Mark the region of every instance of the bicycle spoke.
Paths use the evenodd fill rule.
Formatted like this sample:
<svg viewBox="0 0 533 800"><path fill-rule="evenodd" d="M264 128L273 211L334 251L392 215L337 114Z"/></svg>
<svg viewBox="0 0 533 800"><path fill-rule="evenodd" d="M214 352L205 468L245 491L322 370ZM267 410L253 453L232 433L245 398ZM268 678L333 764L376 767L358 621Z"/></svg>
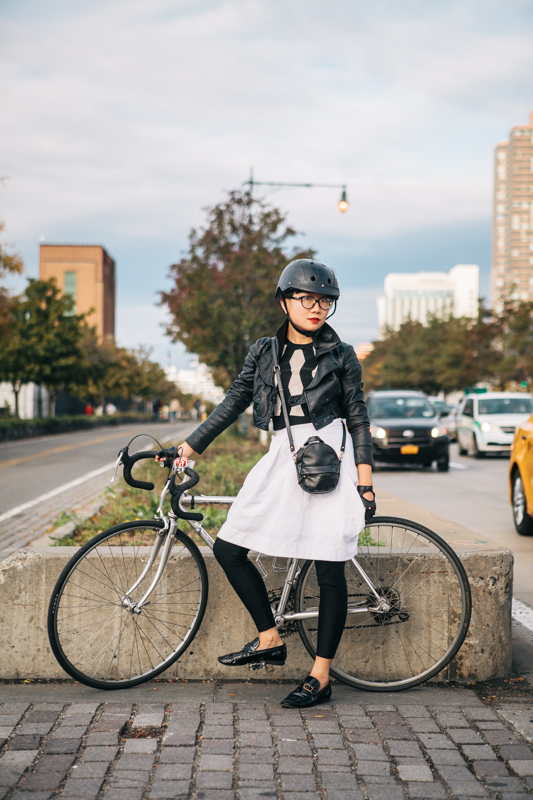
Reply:
<svg viewBox="0 0 533 800"><path fill-rule="evenodd" d="M466 634L470 611L468 585L460 562L431 531L408 521L386 518L368 524L365 530L368 541L375 544L361 545L356 557L381 599L381 604L373 596L370 588L352 562L347 562L346 574L350 609L369 608L366 612L348 615L332 669L334 677L361 688L395 689L417 684L435 674L446 665L457 651ZM317 606L319 594L314 565L306 564L298 583L297 611L308 611ZM299 620L298 627L307 648L316 653L317 626L316 620ZM448 594L443 605L443 591Z"/></svg>
<svg viewBox="0 0 533 800"><path fill-rule="evenodd" d="M160 530L157 524L153 529L130 522L120 530L96 538L94 547L88 549L79 557L62 584L59 602L54 607L55 624L54 633L61 657L76 670L76 676L92 685L110 686L116 684L124 685L145 680L169 666L193 638L205 608L205 570L197 550L193 553L194 546L187 537L177 536L166 567L145 606L137 613L134 606L144 595L160 563L160 552L140 585L133 589L150 558Z"/></svg>

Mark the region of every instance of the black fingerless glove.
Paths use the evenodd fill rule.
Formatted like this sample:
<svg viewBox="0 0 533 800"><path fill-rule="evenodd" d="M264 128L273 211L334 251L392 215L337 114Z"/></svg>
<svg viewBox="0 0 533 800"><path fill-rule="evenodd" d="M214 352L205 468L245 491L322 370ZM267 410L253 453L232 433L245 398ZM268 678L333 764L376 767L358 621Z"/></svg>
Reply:
<svg viewBox="0 0 533 800"><path fill-rule="evenodd" d="M373 486L362 486L357 486L357 490L361 497L361 499L365 509L365 521L368 522L373 518L376 512L376 504L375 495L374 491ZM373 499L371 500L366 499L363 495L371 491L374 495Z"/></svg>
<svg viewBox="0 0 533 800"><path fill-rule="evenodd" d="M178 448L174 447L169 448L165 448L160 450L157 455L161 460L164 464L164 466L170 468L175 460L178 456Z"/></svg>

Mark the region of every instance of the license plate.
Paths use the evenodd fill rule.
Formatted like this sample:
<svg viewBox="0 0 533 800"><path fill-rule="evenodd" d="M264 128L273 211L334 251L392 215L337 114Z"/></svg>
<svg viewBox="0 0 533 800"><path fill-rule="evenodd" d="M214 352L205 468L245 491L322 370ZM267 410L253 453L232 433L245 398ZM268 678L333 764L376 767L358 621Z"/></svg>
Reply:
<svg viewBox="0 0 533 800"><path fill-rule="evenodd" d="M405 445L401 447L401 454L418 454L419 450L419 447L415 445Z"/></svg>

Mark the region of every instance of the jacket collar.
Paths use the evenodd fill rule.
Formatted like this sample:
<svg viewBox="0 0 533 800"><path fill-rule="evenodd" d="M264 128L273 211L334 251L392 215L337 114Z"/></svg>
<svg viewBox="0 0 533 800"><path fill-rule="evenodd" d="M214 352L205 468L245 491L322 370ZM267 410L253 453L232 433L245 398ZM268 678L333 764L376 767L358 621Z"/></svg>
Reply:
<svg viewBox="0 0 533 800"><path fill-rule="evenodd" d="M331 326L326 321L313 337L317 356L321 355L334 349L341 344L340 338ZM276 337L278 341L278 353L281 353L287 336L288 324L288 320L285 320L276 333Z"/></svg>

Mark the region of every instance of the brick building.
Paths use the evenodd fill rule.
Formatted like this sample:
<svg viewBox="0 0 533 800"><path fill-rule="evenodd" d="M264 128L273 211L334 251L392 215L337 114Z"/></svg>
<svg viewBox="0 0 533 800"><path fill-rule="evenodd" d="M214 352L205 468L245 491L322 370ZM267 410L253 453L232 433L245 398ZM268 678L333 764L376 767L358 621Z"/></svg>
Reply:
<svg viewBox="0 0 533 800"><path fill-rule="evenodd" d="M55 279L62 292L71 295L75 302L75 310L77 314L88 313L88 323L96 326L99 338L115 335L115 262L102 246L42 244L40 248L39 275L41 280Z"/></svg>
<svg viewBox="0 0 533 800"><path fill-rule="evenodd" d="M495 151L495 163L491 284L492 288L492 303L495 310L501 311L504 297L528 301L533 300L533 112L531 112L529 125L516 125L510 132L509 140L499 144Z"/></svg>

